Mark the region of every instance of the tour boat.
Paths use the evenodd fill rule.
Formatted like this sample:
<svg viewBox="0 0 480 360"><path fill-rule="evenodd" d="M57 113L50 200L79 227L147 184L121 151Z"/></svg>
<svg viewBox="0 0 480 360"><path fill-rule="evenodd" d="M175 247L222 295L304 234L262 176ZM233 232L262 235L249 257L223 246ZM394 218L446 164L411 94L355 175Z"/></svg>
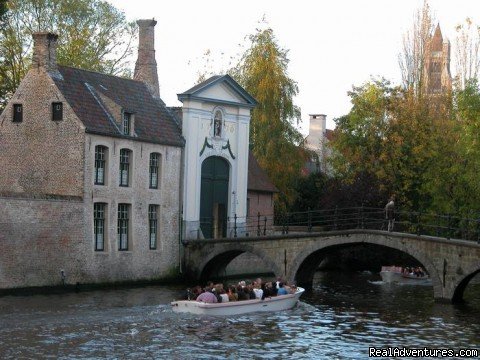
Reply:
<svg viewBox="0 0 480 360"><path fill-rule="evenodd" d="M401 279L403 271L402 267L396 266L382 266L382 267L380 274L381 278L382 276L382 281L386 283L398 282Z"/></svg>
<svg viewBox="0 0 480 360"><path fill-rule="evenodd" d="M428 275L424 274L423 276L418 276L412 273L402 273L402 278L410 279L415 280L422 280L429 279Z"/></svg>
<svg viewBox="0 0 480 360"><path fill-rule="evenodd" d="M399 282L403 279L421 280L430 279L426 273L422 276L418 276L413 273L404 272L406 271L401 267L395 266L382 266L382 270L381 270L380 274L382 278L382 281L386 283Z"/></svg>
<svg viewBox="0 0 480 360"><path fill-rule="evenodd" d="M207 303L190 300L175 301L171 303L173 311L179 313L189 313L201 315L224 315L237 315L255 312L265 311L272 312L290 309L294 307L305 290L304 288L298 287L294 294L281 295L267 298L263 300L257 299L236 301L221 303Z"/></svg>

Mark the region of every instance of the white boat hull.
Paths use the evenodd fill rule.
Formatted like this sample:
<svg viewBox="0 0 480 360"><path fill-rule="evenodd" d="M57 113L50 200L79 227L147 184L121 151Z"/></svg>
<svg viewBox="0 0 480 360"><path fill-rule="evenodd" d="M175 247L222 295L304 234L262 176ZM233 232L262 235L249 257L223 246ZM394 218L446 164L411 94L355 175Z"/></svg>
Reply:
<svg viewBox="0 0 480 360"><path fill-rule="evenodd" d="M268 298L261 300L258 299L250 300L235 301L223 303L207 303L187 300L175 301L171 303L173 311L179 313L189 313L203 315L223 316L244 314L254 312L266 311L270 312L286 310L294 307L305 290L302 288L297 288L296 293Z"/></svg>

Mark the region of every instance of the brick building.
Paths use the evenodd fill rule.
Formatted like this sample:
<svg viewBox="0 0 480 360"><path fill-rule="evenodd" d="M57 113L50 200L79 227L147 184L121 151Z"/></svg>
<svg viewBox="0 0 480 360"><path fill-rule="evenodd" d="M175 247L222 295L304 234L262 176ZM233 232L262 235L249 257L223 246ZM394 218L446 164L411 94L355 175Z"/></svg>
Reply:
<svg viewBox="0 0 480 360"><path fill-rule="evenodd" d="M33 64L0 117L0 197L0 288L57 285L63 283L88 283L161 278L172 274L179 265L179 230L181 159L184 142L179 125L159 97L154 54L153 31L155 20L138 21L140 29L140 45L134 80L126 79L58 65L56 61L57 36L47 32L34 34Z"/></svg>

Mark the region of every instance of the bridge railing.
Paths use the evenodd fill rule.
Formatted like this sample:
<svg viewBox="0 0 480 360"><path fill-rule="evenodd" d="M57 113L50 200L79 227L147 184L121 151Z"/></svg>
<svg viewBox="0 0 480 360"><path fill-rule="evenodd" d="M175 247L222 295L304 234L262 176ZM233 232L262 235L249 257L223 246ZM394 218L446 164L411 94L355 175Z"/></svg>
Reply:
<svg viewBox="0 0 480 360"><path fill-rule="evenodd" d="M240 237L263 236L275 234L301 233L342 230L361 229L388 230L388 222L383 208L361 206L357 207L336 208L287 213L279 216L271 214L258 214L254 216L244 217L235 216L218 220L211 218L201 218L200 227L196 237L220 237ZM392 231L413 234L434 236L448 239L455 238L480 242L480 218L473 217L465 218L448 214L435 214L400 210L395 210L395 218ZM211 236L202 236L202 230Z"/></svg>

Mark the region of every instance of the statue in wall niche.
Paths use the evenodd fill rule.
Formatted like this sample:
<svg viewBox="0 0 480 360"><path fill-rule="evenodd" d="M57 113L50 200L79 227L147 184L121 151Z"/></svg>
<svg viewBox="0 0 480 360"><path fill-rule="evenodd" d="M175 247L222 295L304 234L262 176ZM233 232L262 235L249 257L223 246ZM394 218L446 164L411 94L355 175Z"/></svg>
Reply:
<svg viewBox="0 0 480 360"><path fill-rule="evenodd" d="M214 120L214 136L217 137L221 137L222 125L222 115L221 111L217 110L215 113Z"/></svg>

